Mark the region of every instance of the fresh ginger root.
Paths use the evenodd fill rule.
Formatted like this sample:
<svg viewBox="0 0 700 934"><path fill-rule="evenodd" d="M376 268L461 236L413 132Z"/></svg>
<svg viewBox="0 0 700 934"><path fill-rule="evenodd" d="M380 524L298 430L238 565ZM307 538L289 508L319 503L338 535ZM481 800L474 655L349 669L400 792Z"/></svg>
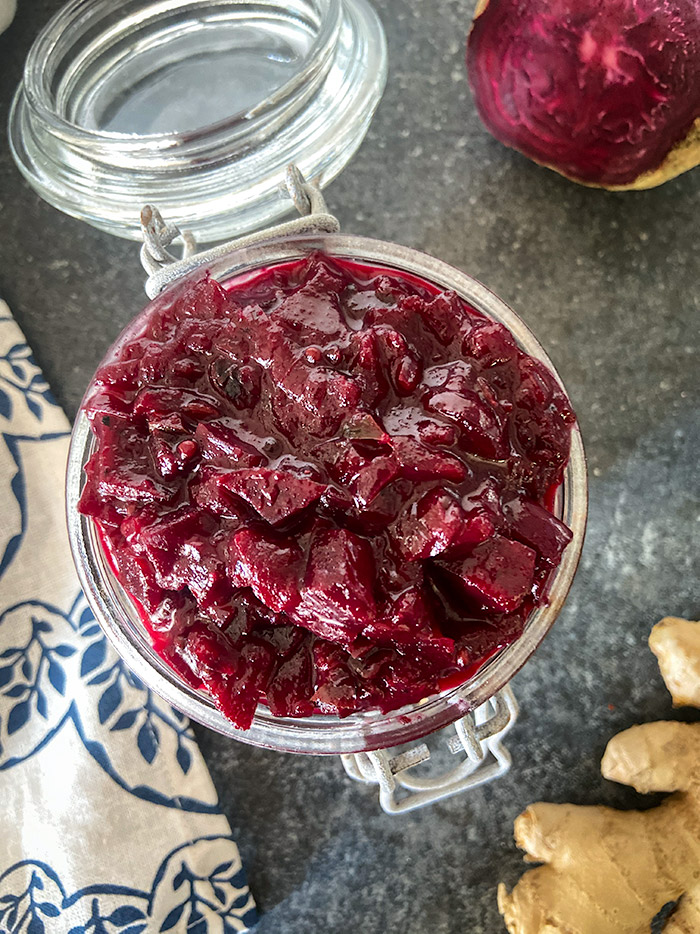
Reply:
<svg viewBox="0 0 700 934"><path fill-rule="evenodd" d="M654 627L649 639L649 646L658 659L662 676L672 696L674 706L692 706L700 708L700 623L668 616Z"/></svg>
<svg viewBox="0 0 700 934"><path fill-rule="evenodd" d="M601 767L603 777L631 786L640 792L675 792L658 807L645 811L622 811L600 806L588 807L540 803L530 806L515 822L515 842L526 851L526 860L545 864L526 873L510 894L501 883L497 902L510 934L649 934L653 918L666 904L679 901L664 928L664 934L700 934L700 724L659 721L635 726L613 737L604 754ZM668 617L655 627L650 638L650 646L659 659L662 674L676 704L686 703L700 708L700 623Z"/></svg>

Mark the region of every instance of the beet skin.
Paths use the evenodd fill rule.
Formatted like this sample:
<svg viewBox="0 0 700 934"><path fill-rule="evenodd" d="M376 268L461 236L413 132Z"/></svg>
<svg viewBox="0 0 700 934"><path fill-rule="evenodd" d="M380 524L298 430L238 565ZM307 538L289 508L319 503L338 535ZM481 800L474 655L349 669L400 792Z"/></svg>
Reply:
<svg viewBox="0 0 700 934"><path fill-rule="evenodd" d="M700 114L700 0L491 0L478 8L468 42L467 60L469 77L481 118L495 138L578 182L604 187L650 187L700 162L697 127L692 126Z"/></svg>

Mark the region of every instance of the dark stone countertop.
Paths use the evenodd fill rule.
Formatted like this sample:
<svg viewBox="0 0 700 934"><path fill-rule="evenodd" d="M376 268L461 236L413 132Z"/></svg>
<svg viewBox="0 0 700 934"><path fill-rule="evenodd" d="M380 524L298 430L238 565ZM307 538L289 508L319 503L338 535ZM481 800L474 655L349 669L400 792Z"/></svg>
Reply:
<svg viewBox="0 0 700 934"><path fill-rule="evenodd" d="M700 423L699 251L694 241L700 209L700 169L647 193L613 194L578 187L502 147L487 134L476 116L464 76L463 47L473 3L448 0L433 4L388 0L380 5L390 45L390 76L385 96L366 142L326 197L346 230L417 246L472 273L508 301L543 340L566 382L580 417L590 465L590 522L584 557L569 600L549 638L513 683L523 711L508 740L515 766L500 783L398 819L383 815L372 791L347 780L337 760L286 756L239 745L200 729L200 741L243 855L261 913L260 934L307 934L317 932L380 934L501 934L495 895L498 880L513 884L523 868L512 839L512 819L533 799L633 806L640 798L599 778L599 760L609 736L632 723L671 715L670 701L645 642L651 627L662 615L700 616ZM143 303L142 276L134 244L111 238L54 211L27 188L14 168L4 134L0 144L0 292L13 310L58 398L72 416L94 367L118 331ZM20 3L18 19L0 41L0 116L3 125L24 56L35 33L58 4L53 0Z"/></svg>

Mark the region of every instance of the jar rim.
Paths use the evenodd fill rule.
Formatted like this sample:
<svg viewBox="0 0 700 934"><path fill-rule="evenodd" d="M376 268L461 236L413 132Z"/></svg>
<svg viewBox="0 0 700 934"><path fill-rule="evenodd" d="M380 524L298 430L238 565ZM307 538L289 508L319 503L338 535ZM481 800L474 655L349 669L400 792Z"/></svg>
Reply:
<svg viewBox="0 0 700 934"><path fill-rule="evenodd" d="M368 710L342 719L321 714L305 718L276 717L259 704L250 731L239 730L218 711L205 693L190 687L155 652L131 601L118 583L103 554L94 521L76 511L83 480L83 466L92 450L94 440L81 406L71 439L66 485L69 538L80 580L93 612L120 655L148 687L195 720L223 734L250 744L290 752L318 754L344 754L388 747L415 740L453 722L485 702L508 683L533 654L557 618L571 586L581 555L587 515L588 495L586 461L578 422L573 426L570 456L559 493L561 518L572 530L572 538L548 585L548 603L533 610L520 637L488 659L468 681L388 714ZM311 234L274 240L256 246L234 250L205 267L213 277L224 282L255 269L302 257L318 249L330 255L381 265L417 275L441 287L451 289L489 317L505 324L525 351L545 364L566 394L561 378L542 346L519 316L489 289L465 273L422 252L388 242L341 234ZM201 265L153 300L171 300L174 291L203 271ZM108 360L146 313L145 308L126 328L105 356Z"/></svg>
<svg viewBox="0 0 700 934"><path fill-rule="evenodd" d="M311 72L320 68L325 60L329 59L341 17L342 0L320 0L328 5L328 14L324 17L307 53L303 68L277 88L270 96L247 112L240 111L213 123L189 130L136 134L92 129L73 122L56 111L48 85L47 63L56 44L56 35L64 36L71 23L84 17L86 13L102 10L107 13L114 7L113 0L71 0L55 13L35 39L27 56L20 87L33 110L54 132L75 145L98 143L116 151L132 151L136 149L156 147L160 150L191 148L193 144L210 140L237 128L249 126L249 114L253 114L257 120L292 96L308 79ZM157 8L164 7L160 0L153 0L152 5Z"/></svg>
<svg viewBox="0 0 700 934"><path fill-rule="evenodd" d="M121 106L120 89L128 95L139 86L140 70L129 65L121 77L108 77L98 56L85 78L88 34L66 40L75 44L73 75L58 75L57 108L32 90L33 79L19 82L8 116L8 142L16 165L29 184L51 205L110 234L140 240L139 210L146 203L156 203L173 224L191 232L200 242L213 243L263 228L289 211L289 202L283 195L286 167L293 162L322 189L342 171L362 143L383 92L387 75L387 44L381 22L369 0L271 0L256 0L248 6L243 0L176 0L176 11L188 3L204 11L225 8L230 27L236 29L239 9L268 12L250 20L262 37L255 53L262 61L282 33L282 45L296 65L296 53L302 63L278 93L289 95L268 110L253 105L244 118L210 124L201 130L148 135L104 134L61 120L55 113L63 99L78 97L77 107ZM142 75L158 77L151 61L162 35L182 27L187 36L192 18L173 14L173 20L141 29L146 57ZM120 62L129 51L129 35L118 31L133 5L174 7L170 0L127 0L113 5L118 35L108 54ZM313 25L322 20L333 34L310 63L305 42L297 49L290 35L313 34ZM26 74L43 69L53 41L57 46L55 56L60 58L66 30L46 40L46 52L30 51ZM101 9L112 0L73 0L43 30L53 29L65 10ZM197 41L187 39L169 64L196 65ZM219 39L202 40L209 56ZM188 105L198 115L196 98ZM193 81L192 87L201 89L202 81ZM132 105L139 107L138 89ZM66 104L66 116L76 116Z"/></svg>

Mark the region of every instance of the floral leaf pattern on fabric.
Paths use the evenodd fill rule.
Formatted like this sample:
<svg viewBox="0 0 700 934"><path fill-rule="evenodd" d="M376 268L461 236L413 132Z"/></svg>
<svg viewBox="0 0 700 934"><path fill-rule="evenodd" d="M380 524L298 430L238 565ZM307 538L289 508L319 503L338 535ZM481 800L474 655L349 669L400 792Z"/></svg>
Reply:
<svg viewBox="0 0 700 934"><path fill-rule="evenodd" d="M22 454L22 450L30 445L68 437L68 432L57 432L35 437L0 433L0 471L4 466L3 461L9 462L3 471L5 483L9 479L10 491L14 501L8 503L9 509L0 528L0 580L19 550L27 530L28 518L25 471Z"/></svg>
<svg viewBox="0 0 700 934"><path fill-rule="evenodd" d="M41 372L37 367L30 349L24 341L17 341L0 354L0 413L8 420L12 418L14 406L13 397L21 396L29 413L41 423L46 408L57 406Z"/></svg>
<svg viewBox="0 0 700 934"><path fill-rule="evenodd" d="M34 600L8 607L0 616L0 734L0 771L8 769L37 753L62 729L71 723L89 753L123 787L130 787L134 762L126 775L107 750L110 733L121 733L119 745L122 749L129 738L132 757L135 751L146 766L156 765L167 747L183 776L189 771L196 742L186 719L162 702L114 655L81 594L68 614L44 602ZM214 804L179 795L170 801L143 780L149 778L141 767L138 785L132 789L133 793L162 804L207 812L217 809ZM7 741L14 736L12 747Z"/></svg>
<svg viewBox="0 0 700 934"><path fill-rule="evenodd" d="M200 930L203 934L247 931L256 920L255 907L247 887L237 850L231 840L225 837L204 837L183 844L166 855L154 878L148 891L111 884L92 884L69 894L56 871L45 862L28 860L21 861L0 875L0 933L5 934L38 934L60 930L73 934L139 934L144 931L155 932Z"/></svg>

